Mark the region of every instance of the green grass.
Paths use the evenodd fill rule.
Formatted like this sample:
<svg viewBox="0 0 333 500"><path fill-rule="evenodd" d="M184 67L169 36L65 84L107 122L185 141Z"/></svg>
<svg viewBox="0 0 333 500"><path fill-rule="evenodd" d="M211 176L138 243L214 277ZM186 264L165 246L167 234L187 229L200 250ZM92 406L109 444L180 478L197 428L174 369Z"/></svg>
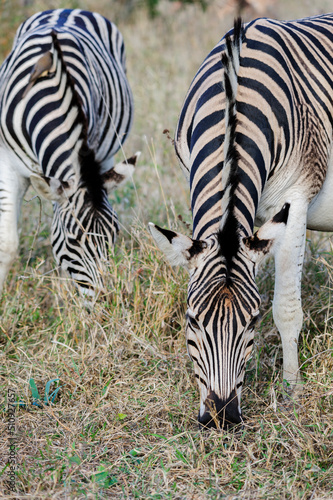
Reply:
<svg viewBox="0 0 333 500"><path fill-rule="evenodd" d="M0 303L0 378L1 392L0 491L4 491L8 445L7 388L13 388L21 404L16 411L17 474L15 498L116 498L161 499L328 499L333 497L333 430L332 249L327 235L309 234L303 277L304 326L300 340L300 357L304 382L304 399L294 405L284 403L281 376L282 352L280 340L272 319L274 266L271 260L264 263L257 279L262 296L262 321L255 339L253 355L248 364L243 400L244 428L230 432L199 433L197 425L199 397L191 363L187 355L184 335L187 277L184 271L170 268L154 245L147 229L148 220L191 234L185 223L191 223L188 190L164 128L173 133L186 91L201 61L232 23L233 10L221 1L205 12L192 6L184 10L171 3L161 3L161 18L149 22L143 10L137 9L130 20L121 15L121 3L100 2L78 2L69 4L97 10L110 18L117 17L126 42L129 77L135 98L136 114L132 133L124 147L126 156L142 150L133 182L113 194L112 201L121 221L121 232L106 277L108 294L88 313L68 280L56 271L49 240L52 206L35 198L32 189L27 193L22 211L19 256L8 278ZM26 7L16 1L2 4L0 49L3 57L8 50L18 23L35 10L53 7L53 2L33 2ZM60 388L53 405L33 406L29 381L33 379L42 400L47 382L58 377ZM271 3L270 13L286 18L305 15L304 7L297 1ZM316 9L330 10L323 1L309 7L308 15Z"/></svg>

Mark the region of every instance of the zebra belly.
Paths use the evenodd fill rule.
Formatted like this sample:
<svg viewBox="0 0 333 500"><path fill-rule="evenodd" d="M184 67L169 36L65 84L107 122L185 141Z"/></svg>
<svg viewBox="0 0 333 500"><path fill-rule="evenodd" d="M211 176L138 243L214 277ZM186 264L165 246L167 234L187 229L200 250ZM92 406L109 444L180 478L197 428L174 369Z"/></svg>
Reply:
<svg viewBox="0 0 333 500"><path fill-rule="evenodd" d="M255 225L259 227L274 216L282 207L287 202L292 204L299 200L308 200L311 195L311 186L301 177L284 175L279 172L265 187L261 197L255 219ZM333 232L333 155L331 155L327 171L326 177L320 190L312 199L309 203L307 217L307 228L313 230Z"/></svg>
<svg viewBox="0 0 333 500"><path fill-rule="evenodd" d="M320 192L314 197L309 206L307 220L307 228L309 229L323 231L333 231L333 157L331 156L326 177Z"/></svg>
<svg viewBox="0 0 333 500"><path fill-rule="evenodd" d="M313 230L333 232L333 170L327 177L320 191L313 199L309 205L307 217L307 228ZM260 227L277 213L286 202L293 203L293 200L300 198L307 198L306 193L302 196L301 192L296 189L279 192L275 192L273 198L268 197L261 200L255 220L255 226Z"/></svg>

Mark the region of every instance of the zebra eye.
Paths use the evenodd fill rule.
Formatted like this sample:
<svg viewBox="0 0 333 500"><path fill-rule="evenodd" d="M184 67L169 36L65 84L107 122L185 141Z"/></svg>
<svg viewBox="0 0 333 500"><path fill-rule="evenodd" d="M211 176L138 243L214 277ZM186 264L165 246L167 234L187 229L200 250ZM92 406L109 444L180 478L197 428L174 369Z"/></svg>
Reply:
<svg viewBox="0 0 333 500"><path fill-rule="evenodd" d="M193 316L187 312L186 314L186 318L188 322L192 327L197 329L199 330L200 328L198 323L194 316Z"/></svg>
<svg viewBox="0 0 333 500"><path fill-rule="evenodd" d="M256 325L261 319L261 316L259 312L254 316L253 316L248 326L248 330L249 330L253 329Z"/></svg>
<svg viewBox="0 0 333 500"><path fill-rule="evenodd" d="M80 244L75 237L68 236L70 237L67 237L67 240L70 245L74 247L75 246L80 246Z"/></svg>

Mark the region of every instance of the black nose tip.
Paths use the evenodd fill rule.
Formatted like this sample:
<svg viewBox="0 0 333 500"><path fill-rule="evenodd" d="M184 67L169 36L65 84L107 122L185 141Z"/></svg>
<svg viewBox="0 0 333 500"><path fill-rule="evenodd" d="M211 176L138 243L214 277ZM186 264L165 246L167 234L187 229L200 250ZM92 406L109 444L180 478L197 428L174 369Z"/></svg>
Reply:
<svg viewBox="0 0 333 500"><path fill-rule="evenodd" d="M206 410L203 415L198 417L199 427L203 429L216 428L219 426L225 430L227 430L236 425L242 422L241 414L239 410L238 399L234 389L227 400L222 400L213 392L210 393L206 400L205 404Z"/></svg>

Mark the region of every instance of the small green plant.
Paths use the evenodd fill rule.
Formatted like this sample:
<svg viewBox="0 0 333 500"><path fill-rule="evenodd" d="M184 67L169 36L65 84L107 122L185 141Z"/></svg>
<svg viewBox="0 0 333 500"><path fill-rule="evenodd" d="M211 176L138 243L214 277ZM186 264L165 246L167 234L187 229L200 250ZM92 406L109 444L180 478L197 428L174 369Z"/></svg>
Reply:
<svg viewBox="0 0 333 500"><path fill-rule="evenodd" d="M61 386L57 387L50 395L50 388L52 384L59 381L59 378L49 380L47 383L46 382L44 399L42 400L40 396L35 382L34 379L30 379L29 382L30 389L32 394L32 404L40 407L44 404L45 405L53 404L57 395L58 392L61 387Z"/></svg>

